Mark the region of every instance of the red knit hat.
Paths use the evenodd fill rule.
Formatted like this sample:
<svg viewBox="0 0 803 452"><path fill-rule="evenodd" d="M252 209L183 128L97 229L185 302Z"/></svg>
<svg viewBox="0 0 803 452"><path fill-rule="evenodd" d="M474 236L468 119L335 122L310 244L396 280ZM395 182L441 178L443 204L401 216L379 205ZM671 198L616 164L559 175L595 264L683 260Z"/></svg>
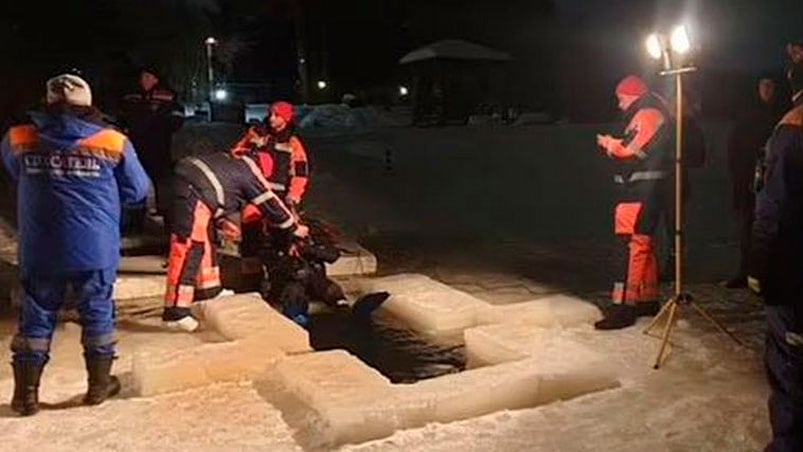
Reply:
<svg viewBox="0 0 803 452"><path fill-rule="evenodd" d="M283 101L279 101L272 104L270 108L271 113L275 114L283 119L288 123L291 123L293 119L293 106L289 103Z"/></svg>
<svg viewBox="0 0 803 452"><path fill-rule="evenodd" d="M629 75L619 82L616 88L616 93L619 95L626 95L640 97L648 93L648 88L644 81L635 75Z"/></svg>

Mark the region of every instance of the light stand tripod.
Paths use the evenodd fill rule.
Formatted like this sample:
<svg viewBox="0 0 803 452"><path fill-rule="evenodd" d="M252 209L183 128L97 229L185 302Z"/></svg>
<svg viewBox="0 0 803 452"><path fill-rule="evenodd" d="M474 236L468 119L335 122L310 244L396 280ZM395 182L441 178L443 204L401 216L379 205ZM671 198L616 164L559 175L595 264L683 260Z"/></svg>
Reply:
<svg viewBox="0 0 803 452"><path fill-rule="evenodd" d="M683 251L682 247L683 243L682 168L683 159L682 144L683 129L682 125L683 101L682 76L686 73L694 71L694 67L688 67L677 69L671 69L668 54L664 53L664 60L665 70L659 73L663 76L674 76L676 89L675 185L675 238L674 242L675 258L675 269L674 294L666 303L644 331L646 335L666 316L666 321L661 339L661 345L655 362L654 369L659 369L664 361L670 336L674 326L679 317L681 308L690 307L713 325L721 332L729 336L739 345L743 345L741 341L697 304L693 300L690 294L683 292Z"/></svg>

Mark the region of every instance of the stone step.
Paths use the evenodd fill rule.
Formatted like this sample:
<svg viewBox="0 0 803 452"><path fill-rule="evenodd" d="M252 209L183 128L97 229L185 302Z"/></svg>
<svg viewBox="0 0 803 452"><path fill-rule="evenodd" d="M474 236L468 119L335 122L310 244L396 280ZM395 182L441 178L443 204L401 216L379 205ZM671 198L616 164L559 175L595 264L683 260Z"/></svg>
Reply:
<svg viewBox="0 0 803 452"><path fill-rule="evenodd" d="M165 264L167 259L163 256L151 255L146 255L144 256L124 256L120 258L119 273L124 274L158 274L162 275L166 274L167 270Z"/></svg>
<svg viewBox="0 0 803 452"><path fill-rule="evenodd" d="M118 274L113 290L113 298L119 310L140 310L155 309L163 305L163 299L165 292L165 275L134 274ZM9 296L13 307L21 306L21 289L18 277L12 279ZM68 292L66 304L70 305L74 299L72 294Z"/></svg>

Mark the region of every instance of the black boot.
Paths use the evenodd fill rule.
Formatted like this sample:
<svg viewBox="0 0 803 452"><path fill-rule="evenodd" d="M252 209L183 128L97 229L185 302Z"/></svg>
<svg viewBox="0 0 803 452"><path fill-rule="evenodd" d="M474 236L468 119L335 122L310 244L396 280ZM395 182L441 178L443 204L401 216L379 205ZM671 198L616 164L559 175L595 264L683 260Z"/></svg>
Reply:
<svg viewBox="0 0 803 452"><path fill-rule="evenodd" d="M88 390L83 401L85 405L98 405L104 402L108 398L117 395L121 389L121 385L117 377L110 375L112 364L115 358L112 356L93 356L85 358L88 377Z"/></svg>
<svg viewBox="0 0 803 452"><path fill-rule="evenodd" d="M747 277L739 275L725 282L724 287L730 289L739 289L748 287L747 281Z"/></svg>
<svg viewBox="0 0 803 452"><path fill-rule="evenodd" d="M595 328L599 330L608 330L619 329L634 325L638 316L638 312L635 306L623 304L614 304L609 308L605 314L605 318L595 323Z"/></svg>
<svg viewBox="0 0 803 452"><path fill-rule="evenodd" d="M14 393L11 405L12 410L23 416L30 416L35 414L39 411L38 392L42 371L44 367L44 363L40 363L33 361L22 361L12 363L15 385Z"/></svg>
<svg viewBox="0 0 803 452"><path fill-rule="evenodd" d="M659 313L661 308L661 304L657 301L650 301L648 302L644 302L636 303L635 306L637 313L637 317L653 317Z"/></svg>

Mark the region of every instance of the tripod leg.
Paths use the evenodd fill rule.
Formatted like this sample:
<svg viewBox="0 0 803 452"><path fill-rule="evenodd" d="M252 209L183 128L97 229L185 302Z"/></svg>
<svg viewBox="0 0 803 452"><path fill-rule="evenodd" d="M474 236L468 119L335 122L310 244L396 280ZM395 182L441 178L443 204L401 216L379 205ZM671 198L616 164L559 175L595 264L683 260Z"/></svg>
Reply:
<svg viewBox="0 0 803 452"><path fill-rule="evenodd" d="M668 311L675 302L677 301L673 298L664 304L659 313L655 315L648 326L643 330L643 334L649 334L651 330L655 327L660 320Z"/></svg>
<svg viewBox="0 0 803 452"><path fill-rule="evenodd" d="M672 305L669 312L669 316L667 323L665 327L661 345L659 351L654 368L655 369L659 369L663 362L664 357L668 343L670 335L675 323L678 306L676 300L673 300Z"/></svg>
<svg viewBox="0 0 803 452"><path fill-rule="evenodd" d="M702 308L695 303L691 302L691 306L704 318L712 324L722 333L726 334L740 346L745 346L734 334L729 331L718 321L709 314Z"/></svg>

